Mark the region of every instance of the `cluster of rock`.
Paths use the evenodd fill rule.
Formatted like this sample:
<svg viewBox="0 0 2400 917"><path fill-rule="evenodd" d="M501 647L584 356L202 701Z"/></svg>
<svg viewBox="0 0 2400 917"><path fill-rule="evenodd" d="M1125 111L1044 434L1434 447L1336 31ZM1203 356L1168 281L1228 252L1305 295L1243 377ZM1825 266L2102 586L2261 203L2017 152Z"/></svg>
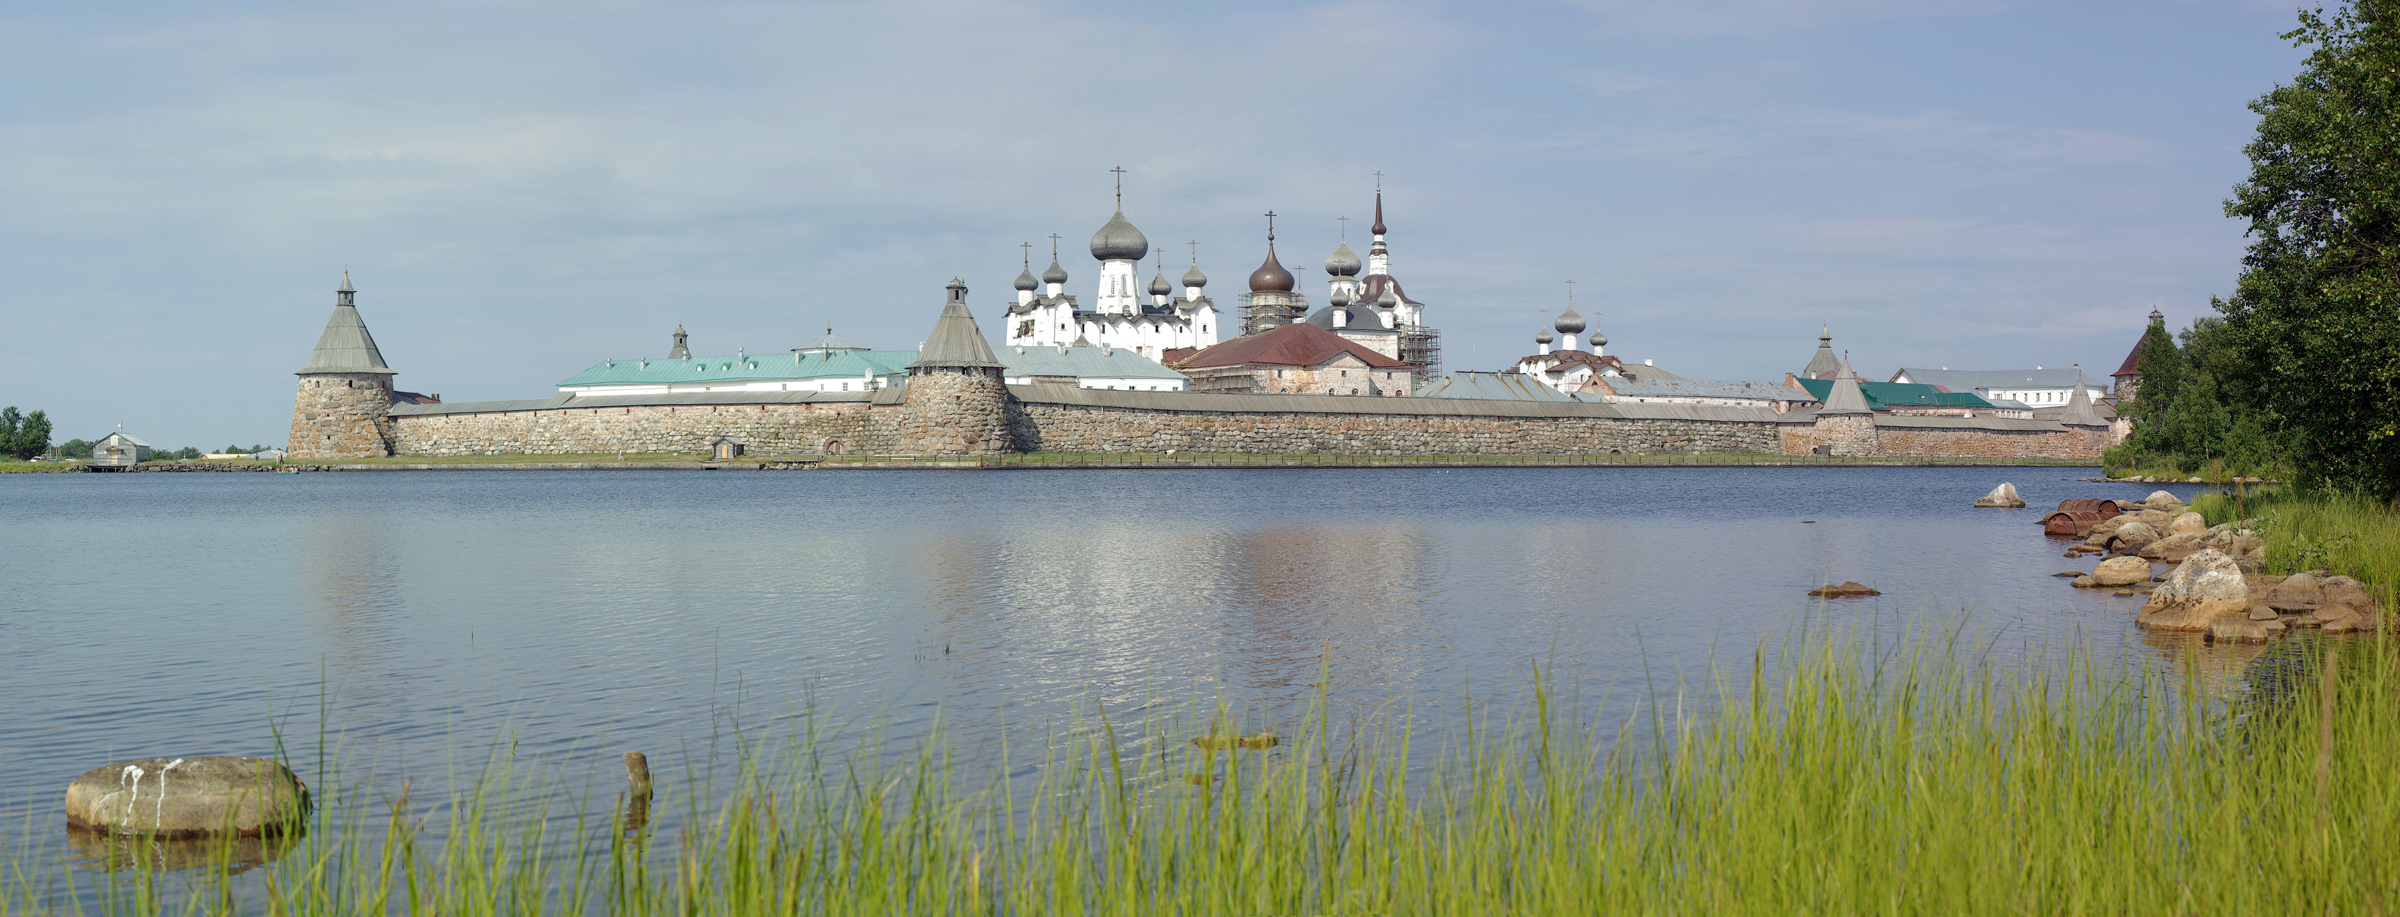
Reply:
<svg viewBox="0 0 2400 917"><path fill-rule="evenodd" d="M2075 578L2076 587L2116 588L2119 595L2149 594L2134 623L2145 629L2201 633L2216 642L2263 642L2297 627L2311 627L2335 634L2377 630L2381 613L2362 582L2321 570L2278 577L2257 574L2265 559L2264 544L2247 521L2210 526L2173 496L2161 490L2135 505L2138 510L2103 521L2068 554L2106 554L2092 572ZM2173 566L2164 576L2154 576L2154 563Z"/></svg>
<svg viewBox="0 0 2400 917"><path fill-rule="evenodd" d="M2180 564L2201 549L2212 549L2232 556L2244 570L2255 570L2264 562L2264 546L2247 520L2210 526L2200 514L2189 511L2179 499L2164 491L2156 491L2143 501L2125 505L2130 511L2102 521L2090 528L2083 543L2070 549L2070 554L2107 554L2138 557L2161 563Z"/></svg>

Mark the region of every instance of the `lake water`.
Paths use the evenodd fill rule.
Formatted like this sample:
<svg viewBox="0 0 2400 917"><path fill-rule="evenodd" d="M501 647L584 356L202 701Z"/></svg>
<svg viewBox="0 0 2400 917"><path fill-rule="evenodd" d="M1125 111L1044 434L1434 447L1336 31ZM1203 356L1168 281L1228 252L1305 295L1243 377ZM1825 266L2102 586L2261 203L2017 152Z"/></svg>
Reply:
<svg viewBox="0 0 2400 917"><path fill-rule="evenodd" d="M1315 698L1328 668L1335 705L1407 699L1419 721L1439 727L1469 687L1521 683L1535 661L1591 698L1662 698L1721 658L1746 673L1751 651L1805 625L1904 627L1951 619L2010 646L2047 646L2079 632L2098 647L2136 648L2132 600L2072 589L2049 573L2083 568L2037 527L2043 509L2069 497L2141 498L2155 487L2074 482L2085 468L1440 469L718 472L442 472L0 476L0 776L0 824L63 825L57 794L83 770L130 756L270 753L278 720L295 746L314 745L320 723L381 779L434 775L505 738L534 753L645 748L655 758L706 748L730 723L769 721L804 704L881 720L900 738L921 735L938 711L956 726L1048 723L1081 702L1132 708L1151 696L1222 696L1273 714ZM1814 602L1803 591L1846 579L1878 586L1881 599ZM1978 511L1969 502L2003 480L2014 481L2032 508Z"/></svg>

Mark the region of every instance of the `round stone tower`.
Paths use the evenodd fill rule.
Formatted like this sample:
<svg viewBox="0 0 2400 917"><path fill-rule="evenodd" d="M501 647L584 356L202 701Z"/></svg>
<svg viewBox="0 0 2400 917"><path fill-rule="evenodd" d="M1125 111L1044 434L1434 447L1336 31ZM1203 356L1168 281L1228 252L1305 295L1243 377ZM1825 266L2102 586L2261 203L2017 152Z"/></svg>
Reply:
<svg viewBox="0 0 2400 917"><path fill-rule="evenodd" d="M1008 393L1002 377L1003 366L989 346L965 303L967 286L955 278L947 286L947 301L917 360L911 363L897 439L901 449L919 455L993 455L1013 451L1014 446L1006 413Z"/></svg>
<svg viewBox="0 0 2400 917"><path fill-rule="evenodd" d="M1814 424L1821 442L1832 456L1862 457L1878 455L1879 441L1874 412L1866 400L1857 378L1846 359L1841 363L1836 377L1824 403L1817 413Z"/></svg>
<svg viewBox="0 0 2400 917"><path fill-rule="evenodd" d="M333 313L306 365L296 373L299 383L287 455L291 458L381 457L391 455L389 410L393 401L393 370L385 363L354 305L355 292L345 271Z"/></svg>

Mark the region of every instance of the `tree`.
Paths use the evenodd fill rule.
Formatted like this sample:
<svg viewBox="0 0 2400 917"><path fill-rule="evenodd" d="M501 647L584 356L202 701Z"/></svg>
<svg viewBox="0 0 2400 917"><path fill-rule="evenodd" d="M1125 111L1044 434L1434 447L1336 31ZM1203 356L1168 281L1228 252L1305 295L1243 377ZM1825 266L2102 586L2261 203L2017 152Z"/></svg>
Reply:
<svg viewBox="0 0 2400 917"><path fill-rule="evenodd" d="M61 458L90 460L94 444L78 438L74 438L60 445L57 450Z"/></svg>
<svg viewBox="0 0 2400 917"><path fill-rule="evenodd" d="M2359 490L2386 499L2400 497L2400 0L2355 0L2331 16L2303 11L2299 28L2284 36L2313 49L2301 74L2251 103L2260 120L2256 139L2245 149L2254 169L2226 204L2227 216L2249 220L2250 243L2236 293L2222 305L2247 383L2286 428L2301 481L2309 486Z"/></svg>
<svg viewBox="0 0 2400 917"><path fill-rule="evenodd" d="M0 409L0 454L22 459L29 459L43 454L50 447L51 424L43 411L37 410L28 415L21 414L15 405Z"/></svg>

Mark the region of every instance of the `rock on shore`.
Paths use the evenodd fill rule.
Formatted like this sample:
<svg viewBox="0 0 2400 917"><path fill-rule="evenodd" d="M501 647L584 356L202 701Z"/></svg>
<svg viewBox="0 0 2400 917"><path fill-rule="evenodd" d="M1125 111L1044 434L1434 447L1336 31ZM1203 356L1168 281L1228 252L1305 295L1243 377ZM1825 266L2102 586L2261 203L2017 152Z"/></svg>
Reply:
<svg viewBox="0 0 2400 917"><path fill-rule="evenodd" d="M1988 494L1974 501L1973 506L1987 508L2021 508L2027 505L2010 482L2003 482Z"/></svg>
<svg viewBox="0 0 2400 917"><path fill-rule="evenodd" d="M2208 632L2220 617L2237 617L2246 622L2251 603L2249 586L2232 557L2211 549L2202 549L2192 555L2165 578L2136 616L2136 626L2159 630Z"/></svg>
<svg viewBox="0 0 2400 917"><path fill-rule="evenodd" d="M91 830L171 836L198 836L228 833L243 836L285 833L299 828L309 805L308 789L289 769L270 759L232 756L205 756L182 758L149 758L117 762L87 772L70 783L64 798L69 824Z"/></svg>

